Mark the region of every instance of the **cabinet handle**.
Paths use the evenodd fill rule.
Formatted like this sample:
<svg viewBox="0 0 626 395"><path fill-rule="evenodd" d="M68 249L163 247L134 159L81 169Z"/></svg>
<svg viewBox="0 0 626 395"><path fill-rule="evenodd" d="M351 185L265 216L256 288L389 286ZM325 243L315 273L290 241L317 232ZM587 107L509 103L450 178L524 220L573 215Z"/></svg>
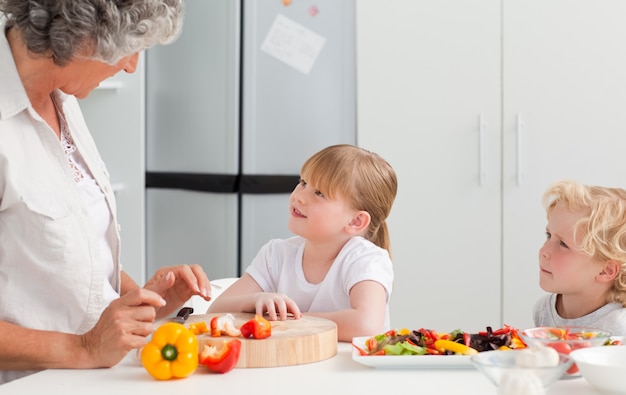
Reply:
<svg viewBox="0 0 626 395"><path fill-rule="evenodd" d="M485 175L484 170L483 156L484 148L484 136L485 122L483 114L480 114L478 119L479 125L479 164L478 162L479 168L479 187L483 187Z"/></svg>
<svg viewBox="0 0 626 395"><path fill-rule="evenodd" d="M522 115L518 113L516 121L516 128L517 150L517 187L521 186L522 182L522 141L523 129L524 123L523 125Z"/></svg>

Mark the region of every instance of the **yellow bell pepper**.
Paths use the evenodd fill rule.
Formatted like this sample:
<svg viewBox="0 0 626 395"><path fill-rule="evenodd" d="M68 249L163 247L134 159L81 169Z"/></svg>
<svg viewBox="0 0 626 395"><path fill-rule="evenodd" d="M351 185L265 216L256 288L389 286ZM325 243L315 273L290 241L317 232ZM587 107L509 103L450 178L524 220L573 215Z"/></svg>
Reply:
<svg viewBox="0 0 626 395"><path fill-rule="evenodd" d="M466 345L449 340L440 339L435 341L434 345L437 350L443 351L447 350L458 354L467 355L473 355L478 354L477 350Z"/></svg>
<svg viewBox="0 0 626 395"><path fill-rule="evenodd" d="M403 328L398 331L399 336L400 335L409 335L413 332L407 328Z"/></svg>
<svg viewBox="0 0 626 395"><path fill-rule="evenodd" d="M511 350L513 349L505 345L503 345L499 347L498 346L497 350L504 350L506 351Z"/></svg>
<svg viewBox="0 0 626 395"><path fill-rule="evenodd" d="M162 380L167 380L173 378L182 378L186 377L194 372L198 365L198 342L196 337L191 331L181 324L173 322L169 322L162 325L153 333L152 338L143 348L141 355L141 360L144 367L155 379Z"/></svg>

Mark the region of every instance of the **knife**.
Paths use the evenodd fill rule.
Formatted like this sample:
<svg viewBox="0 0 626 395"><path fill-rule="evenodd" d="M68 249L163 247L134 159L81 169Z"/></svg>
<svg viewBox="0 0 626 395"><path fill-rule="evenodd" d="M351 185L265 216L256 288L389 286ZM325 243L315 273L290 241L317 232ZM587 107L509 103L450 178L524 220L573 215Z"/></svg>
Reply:
<svg viewBox="0 0 626 395"><path fill-rule="evenodd" d="M186 321L190 314L192 314L194 310L192 307L183 307L177 314L176 316L169 319L168 321L170 322L174 322L182 324Z"/></svg>

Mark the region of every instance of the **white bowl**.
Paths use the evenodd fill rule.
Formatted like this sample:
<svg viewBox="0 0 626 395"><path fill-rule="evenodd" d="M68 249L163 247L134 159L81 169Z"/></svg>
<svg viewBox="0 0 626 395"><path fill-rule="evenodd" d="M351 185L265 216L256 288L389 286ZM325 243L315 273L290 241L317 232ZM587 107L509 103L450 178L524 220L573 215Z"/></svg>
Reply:
<svg viewBox="0 0 626 395"><path fill-rule="evenodd" d="M575 361L579 369L581 374L588 382L592 386L604 392L616 394L626 394L626 346L603 346L597 347L584 348L572 351L570 355Z"/></svg>

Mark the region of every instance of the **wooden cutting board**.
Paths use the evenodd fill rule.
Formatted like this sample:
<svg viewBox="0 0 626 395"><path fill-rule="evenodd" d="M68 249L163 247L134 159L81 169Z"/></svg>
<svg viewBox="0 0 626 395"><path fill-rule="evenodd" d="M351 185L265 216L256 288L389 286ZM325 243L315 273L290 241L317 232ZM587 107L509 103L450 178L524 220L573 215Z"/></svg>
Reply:
<svg viewBox="0 0 626 395"><path fill-rule="evenodd" d="M276 367L311 363L327 359L337 354L337 328L334 322L326 319L305 315L298 320L290 318L284 321L271 321L272 332L270 337L263 339L246 339L238 337L242 344L240 358L236 368ZM219 312L218 314L190 315L186 323L206 322L208 327L213 316L225 314ZM224 339L229 339L229 336L213 337L208 334L200 334L198 338L200 349L207 343L220 342ZM248 320L254 318L254 314L246 313L231 313L235 318L235 326L239 327Z"/></svg>

